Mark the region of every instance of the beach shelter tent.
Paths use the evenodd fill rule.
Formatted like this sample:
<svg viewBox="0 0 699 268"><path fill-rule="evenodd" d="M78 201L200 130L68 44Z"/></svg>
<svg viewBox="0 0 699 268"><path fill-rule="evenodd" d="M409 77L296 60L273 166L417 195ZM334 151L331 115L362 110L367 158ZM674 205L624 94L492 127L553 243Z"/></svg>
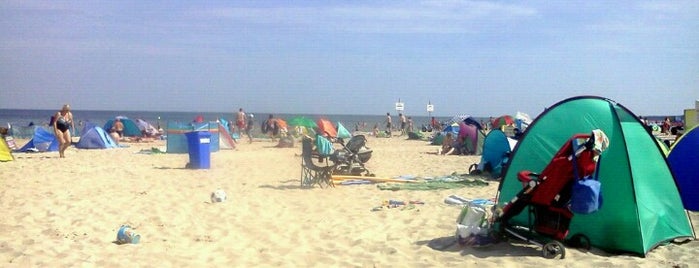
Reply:
<svg viewBox="0 0 699 268"><path fill-rule="evenodd" d="M515 115L515 126L523 132L525 131L528 126L532 123L532 119L531 118L528 114L521 112L517 111Z"/></svg>
<svg viewBox="0 0 699 268"><path fill-rule="evenodd" d="M653 137L646 130L638 117L622 105L605 98L589 96L581 96L567 99L557 103L542 113L530 126L518 142L499 186L498 203L503 204L509 201L523 188L517 177L517 172L524 170L539 172L543 170L560 147L573 135L579 133L589 133L594 129L602 129L610 140L609 148L603 153L599 173L599 179L602 185L603 205L600 210L592 214L574 216L570 224L570 236L580 233L589 237L591 245L607 251L635 253L644 256L653 248L668 241L678 238L694 238L694 232L687 213L683 208L679 193L670 169ZM522 213L510 221L516 225L527 226L527 213Z"/></svg>
<svg viewBox="0 0 699 268"><path fill-rule="evenodd" d="M339 138L348 139L352 137L352 136L348 130L339 122L337 122L337 137Z"/></svg>
<svg viewBox="0 0 699 268"><path fill-rule="evenodd" d="M100 149L117 148L118 146L116 142L112 138L105 130L98 126L94 124L88 123L83 129L82 134L78 142L75 146L81 149Z"/></svg>
<svg viewBox="0 0 699 268"><path fill-rule="evenodd" d="M221 125L217 122L191 123L186 123L174 121L168 121L166 132L167 137L166 144L166 153L189 153L189 145L185 133L193 131L207 131L211 134L209 146L210 152L216 152L220 150L219 125Z"/></svg>
<svg viewBox="0 0 699 268"><path fill-rule="evenodd" d="M142 119L138 118L134 121L137 126L143 135L144 133L152 136L158 134L158 129L154 126L148 122Z"/></svg>
<svg viewBox="0 0 699 268"><path fill-rule="evenodd" d="M3 136L3 138L0 139L0 162L12 161L14 158L11 151Z"/></svg>
<svg viewBox="0 0 699 268"><path fill-rule="evenodd" d="M694 211L699 211L699 127L695 126L675 141L671 148L667 159L676 181L684 207L689 210Z"/></svg>
<svg viewBox="0 0 699 268"><path fill-rule="evenodd" d="M116 118L121 119L119 120L123 123L124 127L123 135L126 137L138 137L142 136L142 133L135 121L123 116L117 116ZM108 131L111 130L114 123L115 119L109 119L105 124L103 128L103 129Z"/></svg>
<svg viewBox="0 0 699 268"><path fill-rule="evenodd" d="M431 144L434 145L442 145L444 137L445 137L447 133L451 132L452 136L456 137L459 133L460 129L459 126L460 122L454 122L445 127L444 129L432 138Z"/></svg>
<svg viewBox="0 0 699 268"><path fill-rule="evenodd" d="M227 132L220 132L220 129L219 131L222 135L227 133L232 139L234 141L240 138L240 134L237 132L232 132L230 123L232 123L223 118L219 118L218 122L219 122L226 131ZM243 130L238 130L241 131L245 131Z"/></svg>
<svg viewBox="0 0 699 268"><path fill-rule="evenodd" d="M219 148L222 149L232 149L236 148L236 144L226 126L221 122L225 122L222 120L220 120L218 125L219 139Z"/></svg>
<svg viewBox="0 0 699 268"><path fill-rule="evenodd" d="M506 136L504 132L498 129L492 129L485 137L483 143L483 150L480 162L477 168L478 170L487 172L494 178L498 178L502 176L502 171L509 159L511 152L514 147L510 141L511 139Z"/></svg>
<svg viewBox="0 0 699 268"><path fill-rule="evenodd" d="M485 136L481 129L479 129L476 125L468 124L461 122L458 126L458 137L464 138L464 144L465 148L469 154L476 155L481 155L482 153L483 143Z"/></svg>
<svg viewBox="0 0 699 268"><path fill-rule="evenodd" d="M31 140L17 151L21 151L19 152L34 151L44 152L49 151L58 151L58 147L59 143L55 136L53 132L42 127L37 127L34 129L34 133Z"/></svg>

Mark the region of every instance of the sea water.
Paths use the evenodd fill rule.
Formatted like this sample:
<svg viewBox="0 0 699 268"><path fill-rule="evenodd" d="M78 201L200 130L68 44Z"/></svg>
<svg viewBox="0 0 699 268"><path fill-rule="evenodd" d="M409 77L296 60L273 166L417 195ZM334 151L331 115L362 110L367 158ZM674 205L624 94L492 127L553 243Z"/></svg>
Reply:
<svg viewBox="0 0 699 268"><path fill-rule="evenodd" d="M72 110L78 137L83 125L87 123L93 123L102 127L106 122L119 116L123 116L132 119L142 119L157 127L165 128L168 122L192 122L197 116L201 116L207 121L225 120L230 121L235 121L235 112L173 112L151 111L115 111L93 110ZM350 115L344 114L340 115L322 114L278 114L266 112L253 112L257 130L260 124L272 114L276 118L281 118L287 120L297 116L303 116L314 119L326 118L335 123L340 122L346 128L351 131L371 132L376 124L380 130L385 130L385 114L377 115ZM0 109L0 125L5 127L12 126L12 136L19 138L25 138L32 137L34 126L48 126L51 117L58 111L56 110ZM424 125L428 125L430 121L429 115L406 115L412 117L414 129L418 130ZM400 121L396 113L392 113L392 122L396 128L400 126ZM452 117L434 117L439 121L448 122ZM475 118L479 120L487 120L487 118Z"/></svg>

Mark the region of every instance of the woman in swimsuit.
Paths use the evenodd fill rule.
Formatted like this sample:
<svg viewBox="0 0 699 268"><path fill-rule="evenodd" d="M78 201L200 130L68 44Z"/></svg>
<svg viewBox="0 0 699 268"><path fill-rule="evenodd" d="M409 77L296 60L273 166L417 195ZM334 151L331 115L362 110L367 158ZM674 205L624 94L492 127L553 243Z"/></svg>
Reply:
<svg viewBox="0 0 699 268"><path fill-rule="evenodd" d="M54 133L57 138L59 142L59 155L61 159L65 157L64 153L67 148L71 145L72 141L70 130L70 128L74 128L73 117L68 104L65 104L60 111L56 113L54 117L55 119L53 123Z"/></svg>

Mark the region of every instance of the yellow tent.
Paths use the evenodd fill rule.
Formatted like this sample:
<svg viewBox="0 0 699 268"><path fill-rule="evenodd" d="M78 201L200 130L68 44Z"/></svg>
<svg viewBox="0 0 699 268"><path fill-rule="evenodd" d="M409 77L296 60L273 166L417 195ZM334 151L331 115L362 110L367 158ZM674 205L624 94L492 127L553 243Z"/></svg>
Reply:
<svg viewBox="0 0 699 268"><path fill-rule="evenodd" d="M11 151L4 138L0 138L0 161L4 162L6 161L10 161L14 160L14 158Z"/></svg>

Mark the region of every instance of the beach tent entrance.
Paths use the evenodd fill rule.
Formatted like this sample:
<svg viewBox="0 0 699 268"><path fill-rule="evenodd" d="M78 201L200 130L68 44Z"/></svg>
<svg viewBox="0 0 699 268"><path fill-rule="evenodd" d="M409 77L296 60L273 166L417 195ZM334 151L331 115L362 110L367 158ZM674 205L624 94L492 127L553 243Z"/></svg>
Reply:
<svg viewBox="0 0 699 268"><path fill-rule="evenodd" d="M689 210L694 211L699 211L699 127L695 126L675 141L671 148L667 160L674 175L677 183L684 207Z"/></svg>
<svg viewBox="0 0 699 268"><path fill-rule="evenodd" d="M75 146L81 149L100 149L117 148L118 146L116 142L112 138L105 130L98 126L90 123L88 123L83 129L82 134L78 142Z"/></svg>
<svg viewBox="0 0 699 268"><path fill-rule="evenodd" d="M608 251L635 253L644 256L654 247L677 238L694 238L694 232L687 213L683 208L679 193L670 169L653 136L647 132L637 116L621 105L606 98L587 96L581 96L564 100L547 109L532 123L519 141L505 170L498 192L498 203L503 204L511 200L523 187L517 178L517 172L524 170L539 172L543 170L560 147L573 135L579 133L589 133L594 129L600 129L605 132L610 140L610 147L603 153L599 173L604 201L601 210L592 214L574 216L570 224L570 236L581 233L588 237L592 246ZM527 213L523 213L510 220L515 225L528 226Z"/></svg>
<svg viewBox="0 0 699 268"><path fill-rule="evenodd" d="M38 152L58 151L59 143L52 131L53 130L48 130L41 127L37 127L34 129L34 133L31 140L17 151L23 152L32 151Z"/></svg>
<svg viewBox="0 0 699 268"><path fill-rule="evenodd" d="M124 126L123 135L125 137L141 137L142 133L135 121L123 116L119 116L115 118L118 118L122 122ZM111 119L106 122L103 128L103 129L107 131L111 130L112 126L114 123L115 119Z"/></svg>
<svg viewBox="0 0 699 268"><path fill-rule="evenodd" d="M12 152L4 138L0 139L0 162L12 161L14 158L12 154Z"/></svg>

